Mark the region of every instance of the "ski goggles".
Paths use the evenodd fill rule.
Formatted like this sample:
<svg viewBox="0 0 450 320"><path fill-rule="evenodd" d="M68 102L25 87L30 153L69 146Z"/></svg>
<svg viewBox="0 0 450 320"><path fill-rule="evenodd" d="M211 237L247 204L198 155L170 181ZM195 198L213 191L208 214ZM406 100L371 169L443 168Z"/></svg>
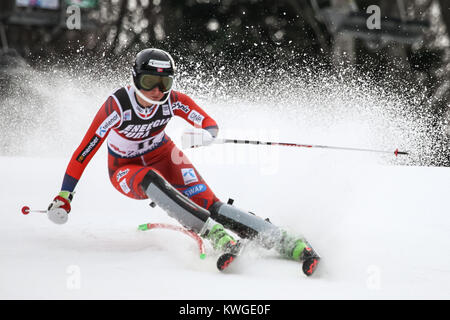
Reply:
<svg viewBox="0 0 450 320"><path fill-rule="evenodd" d="M141 74L138 79L139 89L146 90L144 91L149 91L158 86L162 92L166 93L171 90L173 83L173 77L169 76L160 76L149 74Z"/></svg>

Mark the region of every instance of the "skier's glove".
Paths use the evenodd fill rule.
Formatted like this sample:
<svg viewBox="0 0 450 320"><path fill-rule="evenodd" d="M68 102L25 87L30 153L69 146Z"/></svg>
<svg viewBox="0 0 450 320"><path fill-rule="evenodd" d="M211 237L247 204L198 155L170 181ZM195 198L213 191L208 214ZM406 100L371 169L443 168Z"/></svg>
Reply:
<svg viewBox="0 0 450 320"><path fill-rule="evenodd" d="M73 198L73 192L65 191L61 191L54 199L52 203L48 206L47 214L48 218L53 222L57 224L63 224L67 222L68 218L68 214L71 210L71 206L70 203Z"/></svg>
<svg viewBox="0 0 450 320"><path fill-rule="evenodd" d="M204 129L192 128L187 128L183 133L181 138L182 146L183 149L201 146L207 146L213 143L214 139L215 139L210 132Z"/></svg>
<svg viewBox="0 0 450 320"><path fill-rule="evenodd" d="M209 130L203 130L202 135L202 145L204 146L208 146L212 144L215 138L212 135Z"/></svg>

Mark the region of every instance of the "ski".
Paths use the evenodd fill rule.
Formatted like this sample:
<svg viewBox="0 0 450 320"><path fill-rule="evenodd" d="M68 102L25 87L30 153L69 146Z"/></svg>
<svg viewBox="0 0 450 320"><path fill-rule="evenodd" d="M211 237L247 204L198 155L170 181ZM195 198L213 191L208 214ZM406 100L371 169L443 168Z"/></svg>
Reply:
<svg viewBox="0 0 450 320"><path fill-rule="evenodd" d="M314 274L319 264L321 257L312 247L309 242L304 239L303 240L307 246L302 253L300 260L302 263L302 270L305 275L309 277ZM242 252L244 247L242 242L238 241L233 245L228 247L225 252L221 254L217 260L217 267L219 271L225 271L236 259Z"/></svg>
<svg viewBox="0 0 450 320"><path fill-rule="evenodd" d="M196 241L199 249L201 259L205 259L206 255L204 244L202 238L196 234L196 233L191 230L188 230L182 227L174 225L163 223L145 223L147 224L142 224L138 226L138 230L144 231L148 230L157 229L157 228L170 230L179 231L187 235Z"/></svg>
<svg viewBox="0 0 450 320"><path fill-rule="evenodd" d="M224 253L220 255L218 259L216 264L219 271L223 271L227 269L230 265L240 254L242 252L243 246L242 241L241 243L239 240L231 244L226 248Z"/></svg>
<svg viewBox="0 0 450 320"><path fill-rule="evenodd" d="M313 249L309 242L304 239L303 240L306 245L306 246L302 253L300 260L303 261L302 265L302 269L303 273L307 276L311 276L314 273L318 266L321 258L319 254Z"/></svg>

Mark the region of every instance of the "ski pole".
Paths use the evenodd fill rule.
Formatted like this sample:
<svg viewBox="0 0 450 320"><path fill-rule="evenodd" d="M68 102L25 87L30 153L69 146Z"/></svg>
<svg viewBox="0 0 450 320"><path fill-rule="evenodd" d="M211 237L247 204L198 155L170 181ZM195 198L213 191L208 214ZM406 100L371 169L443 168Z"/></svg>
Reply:
<svg viewBox="0 0 450 320"><path fill-rule="evenodd" d="M169 224L161 223L148 223L146 224L142 224L138 226L138 230L144 231L153 229L158 228L167 229L177 231L179 231L189 236L195 240L196 241L199 248L200 254L200 258L205 260L206 254L203 241L201 237L199 236L194 232L181 227Z"/></svg>
<svg viewBox="0 0 450 320"><path fill-rule="evenodd" d="M25 215L29 214L30 213L47 213L47 210L33 210L28 207L29 206L23 206L21 210L21 212Z"/></svg>
<svg viewBox="0 0 450 320"><path fill-rule="evenodd" d="M361 148L357 148L334 146L321 145L307 144L289 143L283 142L273 142L253 140L226 139L215 139L212 143L219 144L231 143L236 144L247 144L264 145L281 146L296 147L313 148L332 149L337 150L358 151L365 152L388 153L396 155L394 156L403 155L408 155L409 153L405 151L399 151L398 148L393 151L389 150L365 149ZM202 145L194 145L190 148L200 147Z"/></svg>

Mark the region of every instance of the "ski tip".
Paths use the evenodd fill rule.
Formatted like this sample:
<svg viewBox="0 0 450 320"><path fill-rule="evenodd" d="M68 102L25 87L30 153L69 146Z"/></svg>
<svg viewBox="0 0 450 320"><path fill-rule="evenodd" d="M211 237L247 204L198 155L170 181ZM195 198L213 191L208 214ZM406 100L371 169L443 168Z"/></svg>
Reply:
<svg viewBox="0 0 450 320"><path fill-rule="evenodd" d="M138 226L138 230L144 231L149 229L148 224L142 224Z"/></svg>
<svg viewBox="0 0 450 320"><path fill-rule="evenodd" d="M205 253L201 253L200 255L200 259L204 260L206 258L206 254Z"/></svg>
<svg viewBox="0 0 450 320"><path fill-rule="evenodd" d="M318 264L319 264L320 258L318 257L313 257L308 259L303 262L302 269L305 275L309 277L309 276L313 275L313 274L317 268Z"/></svg>
<svg viewBox="0 0 450 320"><path fill-rule="evenodd" d="M229 266L234 260L236 256L234 254L228 253L226 253L219 257L219 258L217 261L217 267L219 271L223 271L229 267Z"/></svg>

